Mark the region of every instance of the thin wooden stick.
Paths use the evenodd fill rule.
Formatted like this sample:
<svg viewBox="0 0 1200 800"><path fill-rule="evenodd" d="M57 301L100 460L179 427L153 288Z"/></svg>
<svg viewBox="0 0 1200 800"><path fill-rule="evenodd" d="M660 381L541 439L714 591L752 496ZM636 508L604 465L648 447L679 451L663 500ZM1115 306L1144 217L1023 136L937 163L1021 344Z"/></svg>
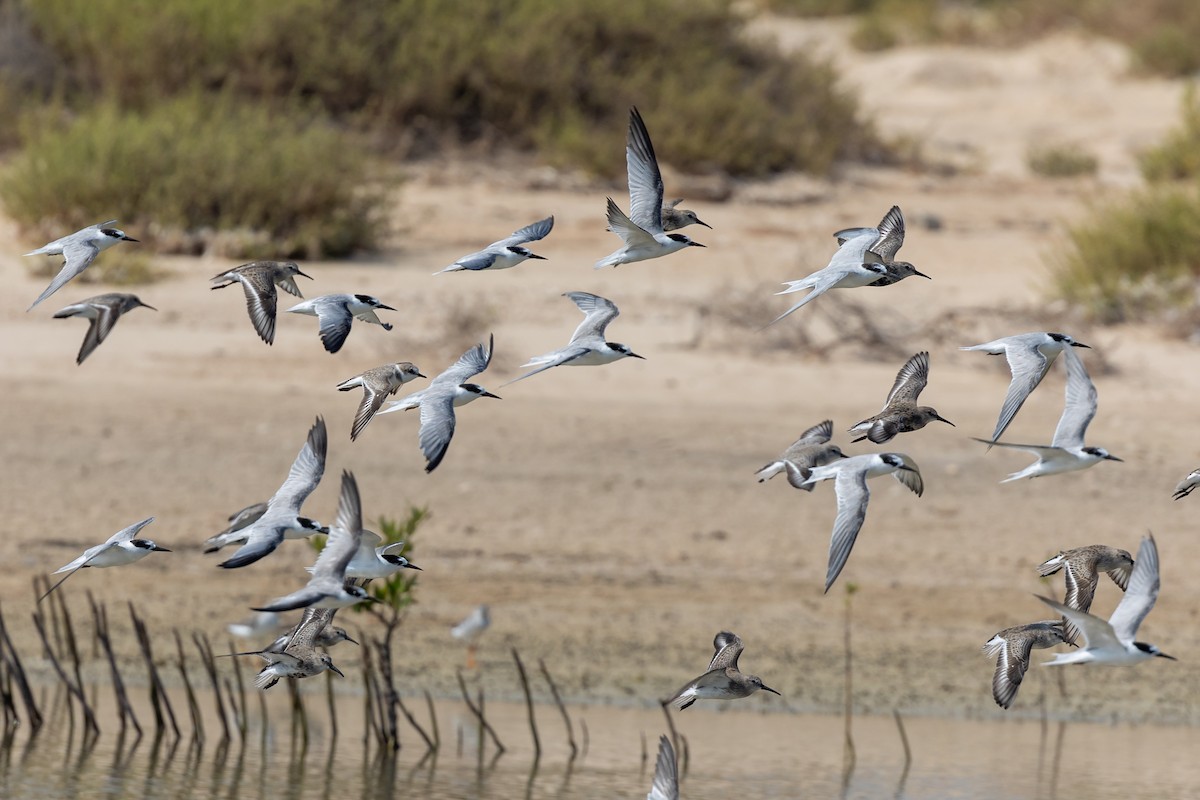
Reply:
<svg viewBox="0 0 1200 800"><path fill-rule="evenodd" d="M534 759L535 771L541 755L541 747L537 727L532 697L526 671L516 648L514 647L511 652L515 662L526 702L528 718L534 747Z"/></svg>
<svg viewBox="0 0 1200 800"><path fill-rule="evenodd" d="M552 696L562 716L566 728L568 741L571 753L570 762L576 758L578 751L570 718L566 708L563 703L555 682L545 664L543 659L539 659L539 668L551 690Z"/></svg>
<svg viewBox="0 0 1200 800"><path fill-rule="evenodd" d="M33 735L39 731L43 723L43 716L37 705L23 666L9 636L3 614L0 610L0 652L4 653L4 658L9 667L9 673L15 681L19 693L26 711L26 715Z"/></svg>
<svg viewBox="0 0 1200 800"><path fill-rule="evenodd" d="M477 719L482 727L488 734L496 746L500 754L506 753L506 749L493 729L484 716L481 706L483 701L481 700L479 707L472 701L469 694L460 668L456 672L457 680L465 702L468 708Z"/></svg>
<svg viewBox="0 0 1200 800"><path fill-rule="evenodd" d="M202 717L197 699L187 669L187 662L181 636L177 628L172 632L177 646L178 662L178 667L185 689L192 726L192 740L202 748L205 738L205 732Z"/></svg>
<svg viewBox="0 0 1200 800"><path fill-rule="evenodd" d="M433 700L428 690L424 690L424 694L430 718L430 723L433 740L433 749L435 753L440 749L440 737L438 724Z"/></svg>

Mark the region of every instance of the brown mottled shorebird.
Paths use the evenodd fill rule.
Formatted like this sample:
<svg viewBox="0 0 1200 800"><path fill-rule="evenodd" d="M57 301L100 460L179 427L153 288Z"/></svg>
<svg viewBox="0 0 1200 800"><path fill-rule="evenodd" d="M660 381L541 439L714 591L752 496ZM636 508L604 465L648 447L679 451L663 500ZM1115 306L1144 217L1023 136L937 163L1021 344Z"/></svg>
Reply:
<svg viewBox="0 0 1200 800"><path fill-rule="evenodd" d="M297 275L313 279L300 270L295 262L254 261L216 275L211 279L215 285L211 289L223 288L236 282L243 285L249 316L260 338L269 345L274 344L277 304L276 286L297 297L304 298L293 278Z"/></svg>
<svg viewBox="0 0 1200 800"><path fill-rule="evenodd" d="M731 632L719 632L713 642L715 653L706 672L686 685L668 700L663 701L663 705L672 704L682 711L699 699L736 699L746 697L761 689L779 695L777 691L764 685L759 677L739 672L738 659L744 648L742 640Z"/></svg>
<svg viewBox="0 0 1200 800"><path fill-rule="evenodd" d="M662 226L664 231L677 230L692 224L697 224L711 229L711 226L699 219L693 210L676 208L682 202L684 198L677 198L664 203L662 210Z"/></svg>
<svg viewBox="0 0 1200 800"><path fill-rule="evenodd" d="M1173 495L1173 499L1177 500L1187 496L1200 484L1200 469L1196 469L1187 475L1175 488Z"/></svg>
<svg viewBox="0 0 1200 800"><path fill-rule="evenodd" d="M1012 376L991 441L995 442L1002 435L1024 403L1046 375L1059 353L1070 347L1090 348L1065 334L1048 332L1033 332L1005 337L974 346L960 347L960 350L981 351L991 355L1005 355Z"/></svg>
<svg viewBox="0 0 1200 800"><path fill-rule="evenodd" d="M414 379L425 377L413 363L405 361L384 365L370 369L337 385L337 390L345 392L361 386L365 392L352 424L351 438L353 442L371 420L387 397L396 393L403 384Z"/></svg>
<svg viewBox="0 0 1200 800"><path fill-rule="evenodd" d="M54 318L83 317L91 321L77 357L77 364L81 364L105 339L123 313L138 307L145 307L153 310L157 310L141 301L136 295L124 293L108 293L95 296L63 308L54 314Z"/></svg>
<svg viewBox="0 0 1200 800"><path fill-rule="evenodd" d="M1127 588L1134 565L1134 560L1128 551L1104 545L1090 545L1060 552L1037 567L1038 574L1045 577L1064 570L1066 588L1064 604L1070 608L1085 612L1089 611L1096 589L1100 572L1105 572L1124 592ZM1065 640L1070 644L1074 644L1079 632L1070 621L1064 618Z"/></svg>
<svg viewBox="0 0 1200 800"><path fill-rule="evenodd" d="M305 610L300 622L291 631L275 640L269 647L265 648L265 652L285 652L297 634L313 626L316 632L312 636L312 645L327 649L343 641L359 645L344 629L332 625L332 619L339 609L310 607ZM261 613L274 613L272 612L257 612Z"/></svg>
<svg viewBox="0 0 1200 800"><path fill-rule="evenodd" d="M1052 620L1011 627L995 634L981 649L990 657L997 657L996 667L992 681L993 697L998 706L1007 710L1014 701L1023 677L1029 666L1032 648L1045 649L1065 642L1062 620Z"/></svg>
<svg viewBox="0 0 1200 800"><path fill-rule="evenodd" d="M813 484L803 485L801 476L803 470L827 464L837 459L847 457L837 445L829 444L832 434L832 420L826 420L807 430L775 461L758 470L755 474L759 482L763 482L782 472L787 472L789 482L793 487L811 492L814 488ZM788 469L789 463L793 469Z"/></svg>
<svg viewBox="0 0 1200 800"><path fill-rule="evenodd" d="M677 758L671 740L665 735L661 735L653 783L650 791L647 796L647 800L678 800L679 795Z"/></svg>
<svg viewBox="0 0 1200 800"><path fill-rule="evenodd" d="M318 637L324 632L333 614L306 614L289 639L282 651L269 650L224 654L224 656L235 656L256 655L264 659L267 663L255 678L255 687L265 690L275 685L280 678L307 678L330 669L341 677L345 676L334 664L329 654L319 651Z"/></svg>
<svg viewBox="0 0 1200 800"><path fill-rule="evenodd" d="M917 276L929 279L929 276L918 271L912 263L895 260L895 256L903 244L906 230L903 214L898 206L893 206L887 213L876 228L855 228L842 230L834 234L838 241L839 246L858 236L873 235L877 237L874 242L868 246L868 254L877 255L886 270L886 274L868 285L877 287L892 285L908 277Z"/></svg>
<svg viewBox="0 0 1200 800"><path fill-rule="evenodd" d="M932 421L941 421L954 426L952 422L942 417L932 407L916 405L919 395L927 385L929 370L929 354L925 350L911 357L899 371L881 412L854 425L849 432L866 431L865 435L853 440L857 442L867 439L876 444L885 443L900 433L919 430Z"/></svg>

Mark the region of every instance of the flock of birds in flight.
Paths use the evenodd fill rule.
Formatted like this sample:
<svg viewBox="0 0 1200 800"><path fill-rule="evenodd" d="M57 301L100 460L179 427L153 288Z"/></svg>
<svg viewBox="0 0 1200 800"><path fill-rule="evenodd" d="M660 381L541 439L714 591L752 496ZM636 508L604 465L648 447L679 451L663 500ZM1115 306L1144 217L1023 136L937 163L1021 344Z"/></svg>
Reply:
<svg viewBox="0 0 1200 800"><path fill-rule="evenodd" d="M256 607L266 613L304 609L304 617L292 632L256 654L267 660L255 683L265 690L283 677L301 678L336 669L326 649L351 637L331 624L337 609L372 600L362 585L416 567L399 554L404 543L385 545L377 534L362 529L361 500L353 474L344 471L336 519L329 527L301 515L301 506L323 476L328 439L324 420L318 417L282 486L270 500L234 514L229 528L206 541L205 552L240 545L219 567L242 568L269 555L286 539L325 534L328 538L304 587ZM1065 573L1065 603L1039 598L1061 617L1002 630L983 646L997 660L992 693L997 704L1008 709L1029 665L1031 649L1085 641L1079 649L1057 655L1049 664L1130 664L1165 655L1157 647L1133 640L1139 625L1154 605L1159 587L1158 553L1153 536L1146 536L1135 561L1127 551L1096 544L1062 552L1038 566L1039 574ZM1032 451L1038 460L1001 482L1055 475L1121 459L1084 441L1086 429L1097 412L1097 392L1076 349L1089 347L1062 333L1032 332L961 348L1005 357L1012 376L994 432L983 444ZM925 488L917 462L902 452L848 455L832 442L833 422L826 420L806 430L780 457L755 473L761 483L783 472L791 486L811 493L818 482L833 480L837 503L825 583L826 593L842 572L866 518L870 478L890 474L919 497ZM383 406L406 382L425 377L413 363L399 362L370 369L337 385L339 391L364 390L350 429L355 441L376 415L420 409L419 443L429 473L443 462L455 431L457 407L494 394L469 380L489 368L493 347L492 337L471 348L421 390ZM641 114L631 108L626 149L631 214L607 198L607 223L624 245L594 265L599 269L665 256L701 244L676 231L691 224L710 227L676 201L664 204L664 187L652 144ZM891 285L912 276L929 277L896 257L906 235L903 214L893 205L878 225L837 231L838 247L828 265L777 293L809 292L767 325L777 323L832 289ZM530 359L519 381L558 366L595 366L640 356L625 344L606 341L606 328L620 313L612 300L576 290L565 294L585 315L566 346ZM935 421L954 425L931 407L917 405L929 378L929 352L918 352L902 366L880 412L852 426L860 441L883 444ZM241 284L255 331L266 344L274 343L278 288L302 299L295 276L310 278L293 262L255 261L214 276L212 289ZM684 709L698 699L740 699L760 690L779 694L737 667L743 641L731 632L720 632L707 670L665 702ZM1016 444L998 440L1060 356L1066 367L1065 405L1049 445ZM321 343L331 354L341 350L355 320L391 328L376 315L392 308L370 294L326 294L291 307L288 312L317 316ZM64 256L63 268L32 306L31 310L89 267L100 252L130 238L111 221L80 230L26 254ZM526 247L551 233L555 219L547 216L435 273L508 269L539 256ZM106 338L121 315L144 304L133 294L107 293L62 308L54 317L83 316L91 321L76 362L82 363ZM163 548L137 535L154 517L133 524L56 571L69 577L81 568L126 565ZM1088 613L1102 571L1126 593L1107 622ZM489 624L486 605L458 627L469 641ZM1176 487L1176 500L1200 485L1198 469ZM663 769L665 754L675 757L666 738L658 763L664 787L676 783ZM678 797L665 789L649 797Z"/></svg>

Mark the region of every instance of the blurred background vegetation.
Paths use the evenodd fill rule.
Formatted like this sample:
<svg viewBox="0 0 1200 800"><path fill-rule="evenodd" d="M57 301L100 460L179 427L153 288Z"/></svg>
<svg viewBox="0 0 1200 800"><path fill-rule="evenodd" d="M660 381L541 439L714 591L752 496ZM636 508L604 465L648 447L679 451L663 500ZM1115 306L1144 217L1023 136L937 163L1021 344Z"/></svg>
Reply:
<svg viewBox="0 0 1200 800"><path fill-rule="evenodd" d="M1080 30L1120 41L1130 48L1138 70L1173 77L1189 75L1200 69L1200 4L1192 0L968 0L761 0L763 5L776 13L815 17L855 15L855 30L851 41L864 50L879 50L903 44L948 43L1013 46L1063 30Z"/></svg>
<svg viewBox="0 0 1200 800"><path fill-rule="evenodd" d="M886 158L887 151L828 65L759 46L742 35L743 20L728 0L601 0L581 4L544 0L292 0L0 0L0 146L16 149L0 179L0 200L18 224L46 235L111 217L144 231L166 250L193 231L237 226L249 232L244 256L335 256L374 245L382 231L377 210L383 193L395 183L378 159L417 156L460 145L531 150L546 162L613 177L624 170L623 144L629 105L642 107L664 160L678 169L754 177L788 169L826 174L837 161Z"/></svg>

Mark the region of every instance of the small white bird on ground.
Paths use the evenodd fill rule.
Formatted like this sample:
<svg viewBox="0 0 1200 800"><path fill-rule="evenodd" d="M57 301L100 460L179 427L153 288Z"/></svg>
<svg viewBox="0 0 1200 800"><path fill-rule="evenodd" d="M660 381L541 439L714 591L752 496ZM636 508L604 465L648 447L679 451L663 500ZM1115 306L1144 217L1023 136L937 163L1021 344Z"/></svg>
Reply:
<svg viewBox="0 0 1200 800"><path fill-rule="evenodd" d="M467 652L466 669L474 669L476 665L476 658L477 640L490 626L491 622L488 604L480 604L468 616L451 629L451 636L467 643Z"/></svg>
<svg viewBox="0 0 1200 800"><path fill-rule="evenodd" d="M76 232L60 238L24 255L61 255L65 258L62 268L49 285L27 310L31 310L90 266L100 252L122 241L137 242L122 231L111 227L117 220L114 219L84 228Z"/></svg>
<svg viewBox="0 0 1200 800"><path fill-rule="evenodd" d="M39 597L39 602L51 593L67 579L81 569L93 567L99 568L121 566L137 561L153 552L171 552L166 548L158 546L154 541L148 539L134 538L141 529L154 521L155 517L149 517L116 533L102 544L90 548L72 561L56 570L53 574L68 573Z"/></svg>

